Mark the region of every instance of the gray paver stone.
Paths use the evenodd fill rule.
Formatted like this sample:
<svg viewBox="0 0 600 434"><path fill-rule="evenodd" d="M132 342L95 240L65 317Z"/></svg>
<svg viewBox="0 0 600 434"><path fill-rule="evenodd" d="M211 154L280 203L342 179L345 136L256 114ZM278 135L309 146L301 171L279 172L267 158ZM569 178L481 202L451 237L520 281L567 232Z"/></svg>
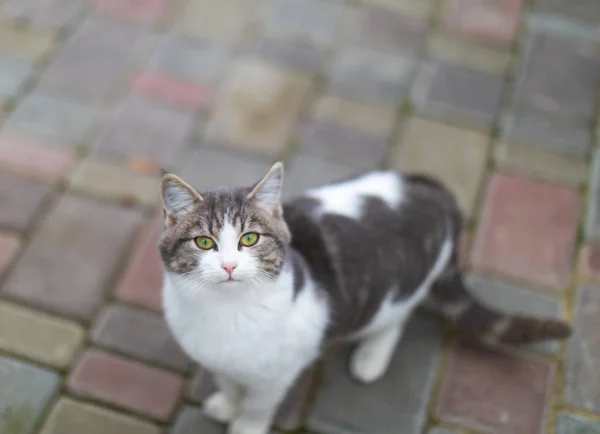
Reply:
<svg viewBox="0 0 600 434"><path fill-rule="evenodd" d="M181 409L181 410L177 416L173 427L170 432L170 434L223 434L223 427L219 424L209 419L205 416L200 408L189 405Z"/></svg>
<svg viewBox="0 0 600 434"><path fill-rule="evenodd" d="M414 61L410 59L356 47L350 47L342 50L334 60L328 75L329 83L332 92L349 98L395 106L399 105L408 95L408 89L414 73Z"/></svg>
<svg viewBox="0 0 600 434"><path fill-rule="evenodd" d="M268 37L287 40L304 41L319 46L327 46L333 42L344 13L344 5L342 1L335 0L324 2L320 0L271 0L266 3L262 12L265 30Z"/></svg>
<svg viewBox="0 0 600 434"><path fill-rule="evenodd" d="M453 64L439 62L439 63L426 66L420 73L414 88L413 96L420 109L437 116L456 118L462 117L473 122L487 126L493 123L499 108L501 95L504 83L504 79L501 75L477 70Z"/></svg>
<svg viewBox="0 0 600 434"><path fill-rule="evenodd" d="M183 372L187 372L191 366L191 361L183 352L179 345L175 341L167 325L162 317L153 313L127 306L117 306L109 306L102 312L92 333L92 339L95 344L139 359L153 364Z"/></svg>
<svg viewBox="0 0 600 434"><path fill-rule="evenodd" d="M166 38L153 57L151 64L151 69L156 70L171 76L190 81L197 84L206 85L214 84L222 75L228 63L229 55L223 48L213 43L173 35Z"/></svg>
<svg viewBox="0 0 600 434"><path fill-rule="evenodd" d="M36 181L14 177L4 173L0 173L0 225L12 228L21 231L25 231L30 225L37 215L37 213L47 197L52 190L52 186Z"/></svg>
<svg viewBox="0 0 600 434"><path fill-rule="evenodd" d="M17 21L21 23L26 23L28 27L35 28L44 31L51 31L60 29L72 21L84 8L85 2L78 0L6 0L0 8L0 19L4 20Z"/></svg>
<svg viewBox="0 0 600 434"><path fill-rule="evenodd" d="M501 135L504 140L518 145L535 147L573 157L586 158L591 145L591 135L588 129L581 125L576 124L562 118L556 118L530 113L515 113L503 117L501 124Z"/></svg>
<svg viewBox="0 0 600 434"><path fill-rule="evenodd" d="M5 55L0 56L0 99L5 99L15 97L29 77L32 71L32 66L30 62L18 58Z"/></svg>
<svg viewBox="0 0 600 434"><path fill-rule="evenodd" d="M556 434L600 434L600 422L596 420L590 420L578 415L565 413L561 413L558 417L556 425Z"/></svg>
<svg viewBox="0 0 600 434"><path fill-rule="evenodd" d="M324 121L309 121L300 127L299 144L300 152L310 154L340 164L367 169L371 169L379 165L385 156L387 141L385 137L379 137Z"/></svg>
<svg viewBox="0 0 600 434"><path fill-rule="evenodd" d="M586 238L600 240L600 150L596 150L593 157L591 177L590 182L588 196L588 209L585 226Z"/></svg>
<svg viewBox="0 0 600 434"><path fill-rule="evenodd" d="M140 53L136 53L136 45L140 40L142 33L140 28L107 18L93 17L83 22L77 29L70 40L66 44L42 77L39 86L42 91L65 97L69 97L79 101L95 103L100 102L108 97L121 80L125 79L127 69L138 57Z"/></svg>
<svg viewBox="0 0 600 434"><path fill-rule="evenodd" d="M597 23L600 19L600 3L596 0L538 0L536 4L539 10L570 15Z"/></svg>
<svg viewBox="0 0 600 434"><path fill-rule="evenodd" d="M21 135L47 141L52 145L72 146L81 144L96 118L96 111L92 108L69 101L52 98L36 94L29 94L9 116L3 129L4 132L16 135Z"/></svg>
<svg viewBox="0 0 600 434"><path fill-rule="evenodd" d="M569 343L567 356L564 392L566 401L571 405L595 414L600 414L600 376L597 375L600 364L600 336L598 332L600 325L600 288L594 287L581 287L579 291L576 310L576 317L574 327L574 334Z"/></svg>
<svg viewBox="0 0 600 434"><path fill-rule="evenodd" d="M540 33L536 33L530 40L525 52L524 63L519 70L514 102L517 108L551 113L590 122L595 114L596 100L596 93L600 79L600 59L598 48L578 41L574 39L563 39Z"/></svg>
<svg viewBox="0 0 600 434"><path fill-rule="evenodd" d="M60 380L59 376L54 372L39 368L11 358L0 356L0 432L8 434L30 434L53 395L58 391Z"/></svg>
<svg viewBox="0 0 600 434"><path fill-rule="evenodd" d="M250 46L247 50L250 54L255 54L259 57L289 69L296 70L302 73L310 74L318 72L321 70L326 58L325 54L318 49L308 44L297 41L284 41L273 39L263 39Z"/></svg>
<svg viewBox="0 0 600 434"><path fill-rule="evenodd" d="M422 432L427 416L427 407L429 402L442 345L442 332L440 327L420 318L415 318L408 327L394 355L389 369L384 378L368 386L360 385L351 380L346 370L346 358L340 358L336 368L331 370L331 377L318 393L315 405L308 419L308 428L313 431L326 434L366 433L373 434L413 434Z"/></svg>

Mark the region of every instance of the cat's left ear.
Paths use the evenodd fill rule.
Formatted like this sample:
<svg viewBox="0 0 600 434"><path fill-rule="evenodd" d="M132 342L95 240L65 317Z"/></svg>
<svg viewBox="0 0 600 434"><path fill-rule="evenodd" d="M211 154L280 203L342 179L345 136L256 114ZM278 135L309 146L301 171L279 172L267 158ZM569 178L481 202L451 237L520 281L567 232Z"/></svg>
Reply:
<svg viewBox="0 0 600 434"><path fill-rule="evenodd" d="M197 204L203 200L202 196L192 187L176 175L170 174L165 174L162 179L162 186L161 193L163 207L167 215L171 215L175 216L187 213L193 210Z"/></svg>
<svg viewBox="0 0 600 434"><path fill-rule="evenodd" d="M255 199L260 206L276 217L280 217L282 213L281 206L281 196L284 170L282 162L278 162L273 165L269 171L253 188L248 197L248 199Z"/></svg>

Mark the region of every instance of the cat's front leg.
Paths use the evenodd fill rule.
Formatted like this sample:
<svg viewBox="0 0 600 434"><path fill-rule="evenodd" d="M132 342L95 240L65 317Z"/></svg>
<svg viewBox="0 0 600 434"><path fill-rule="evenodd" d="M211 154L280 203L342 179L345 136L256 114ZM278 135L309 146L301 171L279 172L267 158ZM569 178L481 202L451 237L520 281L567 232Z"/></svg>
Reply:
<svg viewBox="0 0 600 434"><path fill-rule="evenodd" d="M228 434L268 434L279 406L284 397L289 387L289 383L281 384L265 383L259 387L247 389L242 402L241 410L237 418L229 425Z"/></svg>
<svg viewBox="0 0 600 434"><path fill-rule="evenodd" d="M229 423L235 419L241 410L242 390L241 386L226 377L222 375L214 375L214 381L218 389L210 395L204 402L203 411L208 417L222 423Z"/></svg>

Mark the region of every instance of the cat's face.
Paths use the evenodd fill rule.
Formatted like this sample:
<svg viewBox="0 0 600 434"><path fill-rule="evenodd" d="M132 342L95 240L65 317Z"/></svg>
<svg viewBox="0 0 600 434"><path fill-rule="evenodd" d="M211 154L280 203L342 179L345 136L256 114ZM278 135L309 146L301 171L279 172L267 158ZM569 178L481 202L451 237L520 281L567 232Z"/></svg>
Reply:
<svg viewBox="0 0 600 434"><path fill-rule="evenodd" d="M216 286L259 285L275 279L281 271L287 246L290 240L289 232L282 215L280 200L283 171L282 164L276 163L267 175L253 187L226 189L200 194L181 179L173 175L164 175L162 187L162 194L165 213L165 227L158 246L166 271L182 276L182 280L195 288L211 288Z"/></svg>

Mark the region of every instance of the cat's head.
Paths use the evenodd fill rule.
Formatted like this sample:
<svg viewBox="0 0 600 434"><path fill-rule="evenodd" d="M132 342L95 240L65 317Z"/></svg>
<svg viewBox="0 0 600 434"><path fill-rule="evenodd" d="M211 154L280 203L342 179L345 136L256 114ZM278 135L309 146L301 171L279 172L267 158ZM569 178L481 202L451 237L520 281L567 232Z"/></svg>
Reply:
<svg viewBox="0 0 600 434"><path fill-rule="evenodd" d="M159 244L160 253L166 270L181 276L194 287L233 286L237 284L262 284L274 279L278 276L282 268L287 247L290 241L290 234L283 217L281 202L281 191L283 179L283 165L277 162L260 181L249 187L230 188L200 193L177 176L170 174L164 176L162 182L162 198L165 215L165 225Z"/></svg>

